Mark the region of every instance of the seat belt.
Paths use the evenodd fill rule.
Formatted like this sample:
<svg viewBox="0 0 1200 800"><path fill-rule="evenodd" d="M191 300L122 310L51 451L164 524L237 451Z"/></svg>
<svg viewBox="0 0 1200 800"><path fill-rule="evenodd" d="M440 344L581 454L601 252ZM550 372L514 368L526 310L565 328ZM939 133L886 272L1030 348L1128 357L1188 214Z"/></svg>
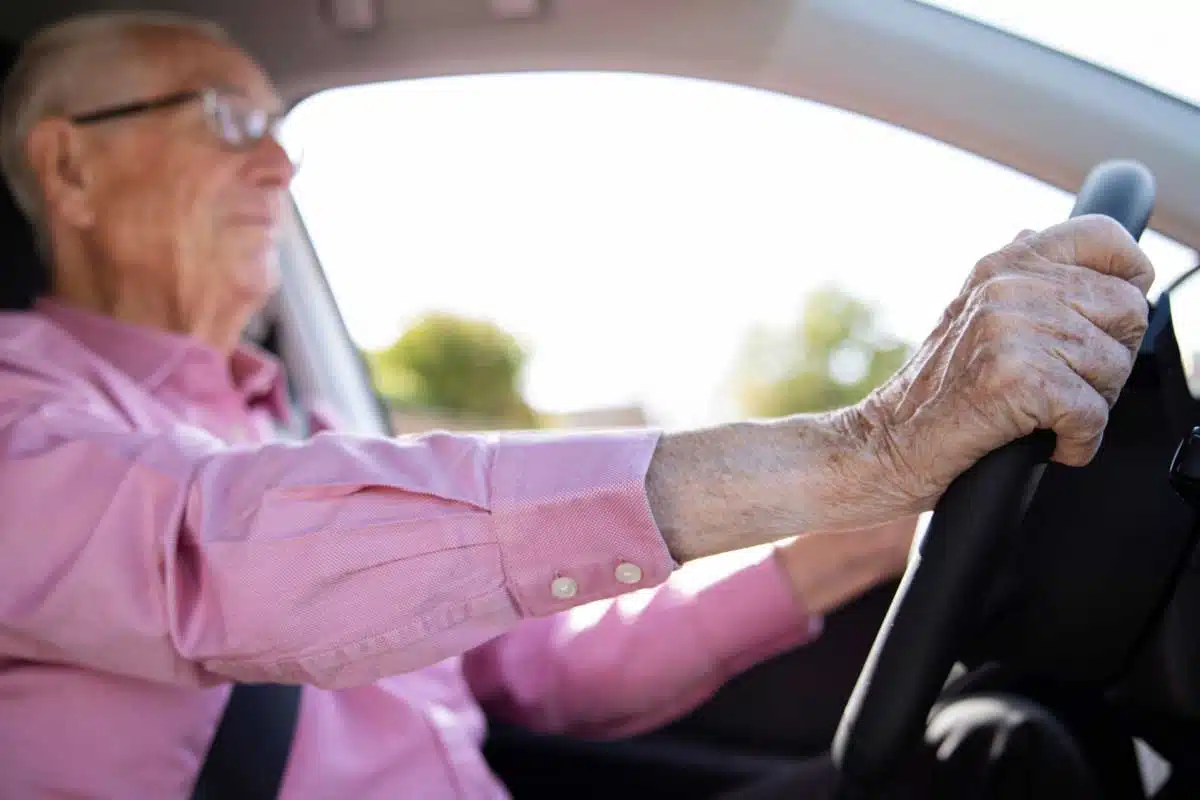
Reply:
<svg viewBox="0 0 1200 800"><path fill-rule="evenodd" d="M289 757L299 713L302 690L301 686L265 683L239 684L234 685L196 782L191 800L277 800ZM293 402L289 425L281 425L277 431L280 439L302 440L311 433L304 417Z"/></svg>
<svg viewBox="0 0 1200 800"><path fill-rule="evenodd" d="M299 713L301 686L269 684L235 684L194 788L191 800L275 800L278 796L290 752Z"/></svg>

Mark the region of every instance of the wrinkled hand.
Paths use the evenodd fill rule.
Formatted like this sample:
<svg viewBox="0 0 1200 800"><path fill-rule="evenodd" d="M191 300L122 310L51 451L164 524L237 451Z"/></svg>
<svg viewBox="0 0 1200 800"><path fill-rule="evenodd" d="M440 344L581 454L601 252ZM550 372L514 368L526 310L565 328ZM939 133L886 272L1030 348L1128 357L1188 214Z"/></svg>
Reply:
<svg viewBox="0 0 1200 800"><path fill-rule="evenodd" d="M1154 280L1153 266L1132 237L1107 216L1078 217L1040 232L1024 232L1010 244L980 261L932 334L900 371L859 405L873 455L881 460L894 507L915 512L931 508L953 479L987 453L1038 429L1051 429L1058 435L1054 461L1069 465L1088 464L1099 447L1109 413L1131 371L1149 317L1145 295Z"/></svg>

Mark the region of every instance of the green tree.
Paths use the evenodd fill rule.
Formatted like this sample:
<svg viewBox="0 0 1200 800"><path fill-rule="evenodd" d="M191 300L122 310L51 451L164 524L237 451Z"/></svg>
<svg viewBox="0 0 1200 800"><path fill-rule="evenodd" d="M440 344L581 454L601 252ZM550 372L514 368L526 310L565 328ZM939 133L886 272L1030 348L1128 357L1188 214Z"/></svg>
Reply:
<svg viewBox="0 0 1200 800"><path fill-rule="evenodd" d="M740 359L735 380L741 407L749 415L768 417L838 408L858 401L898 369L910 355L909 347L877 328L874 311L866 304L836 287L828 286L815 291L806 299L800 319L795 325L782 331L760 328L749 337Z"/></svg>
<svg viewBox="0 0 1200 800"><path fill-rule="evenodd" d="M435 311L422 317L388 348L366 354L378 390L394 407L421 407L476 415L513 427L533 427L537 425L537 416L522 395L520 385L528 355L516 338L490 321L467 318Z"/></svg>

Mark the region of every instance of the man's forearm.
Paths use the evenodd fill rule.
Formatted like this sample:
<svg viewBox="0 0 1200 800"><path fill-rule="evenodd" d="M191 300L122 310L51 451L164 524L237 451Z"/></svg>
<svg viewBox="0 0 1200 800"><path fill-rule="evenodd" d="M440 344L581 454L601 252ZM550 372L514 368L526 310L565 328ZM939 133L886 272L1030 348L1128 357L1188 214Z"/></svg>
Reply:
<svg viewBox="0 0 1200 800"><path fill-rule="evenodd" d="M810 613L827 614L881 582L898 577L904 571L918 523L918 517L908 516L880 525L852 531L806 533L775 547L775 555L788 578L797 597Z"/></svg>
<svg viewBox="0 0 1200 800"><path fill-rule="evenodd" d="M874 449L869 428L854 409L824 414L804 415L763 422L741 422L693 431L663 434L647 474L647 492L652 512L671 554L681 562L717 553L781 539L808 531L859 528L883 522L910 511L880 483L885 473Z"/></svg>

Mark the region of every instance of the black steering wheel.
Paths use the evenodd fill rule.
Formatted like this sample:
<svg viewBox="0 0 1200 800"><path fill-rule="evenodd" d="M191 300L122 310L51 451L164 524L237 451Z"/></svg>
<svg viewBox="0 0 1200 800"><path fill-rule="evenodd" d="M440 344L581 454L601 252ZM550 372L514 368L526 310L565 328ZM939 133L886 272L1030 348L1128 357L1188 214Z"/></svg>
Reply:
<svg viewBox="0 0 1200 800"><path fill-rule="evenodd" d="M990 453L953 481L936 506L932 520L920 538L845 709L833 743L832 755L842 774L842 798L886 797L889 780L903 761L923 739L927 717L985 605L999 558L1027 508L1056 442L1052 431L1039 431ZM1071 215L1102 214L1113 218L1139 239L1154 206L1155 180L1147 168L1133 161L1112 161L1096 167L1083 184Z"/></svg>

